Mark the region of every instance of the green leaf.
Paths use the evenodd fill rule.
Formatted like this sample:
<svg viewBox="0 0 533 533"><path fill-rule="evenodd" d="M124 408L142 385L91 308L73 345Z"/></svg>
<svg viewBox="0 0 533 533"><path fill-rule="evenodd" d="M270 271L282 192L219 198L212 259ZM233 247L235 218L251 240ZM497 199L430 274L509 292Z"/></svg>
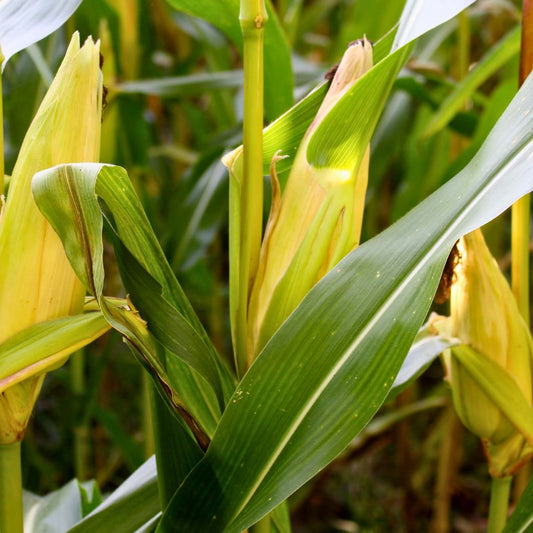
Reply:
<svg viewBox="0 0 533 533"><path fill-rule="evenodd" d="M24 532L29 533L63 533L82 519L83 500L90 494L97 497L99 493L95 482L91 481L81 484L74 479L58 490L41 497L27 492L23 493L24 513Z"/></svg>
<svg viewBox="0 0 533 533"><path fill-rule="evenodd" d="M266 346L237 388L225 411L206 454L178 490L163 516L158 531L216 531L239 532L260 519L332 460L370 420L387 396L412 342L430 306L444 265L450 250L459 237L492 219L533 187L533 80L530 76L476 156L463 171L390 228L352 252L315 286Z"/></svg>
<svg viewBox="0 0 533 533"><path fill-rule="evenodd" d="M243 74L242 70L227 71L208 73L202 73L184 76L174 77L168 77L157 79L140 80L124 82L116 86L116 90L120 93L130 93L151 94L163 97L172 97L198 95L211 90L242 87L243 83Z"/></svg>
<svg viewBox="0 0 533 533"><path fill-rule="evenodd" d="M436 335L432 330L431 324L426 324L417 334L413 343L400 369L392 386L388 400L399 393L421 375L438 356L446 349L458 345L460 341Z"/></svg>
<svg viewBox="0 0 533 533"><path fill-rule="evenodd" d="M182 76L126 81L118 84L114 88L118 93L133 94L146 94L155 95L168 98L173 98L187 96L194 96L204 94L208 91L212 91L233 88L241 88L243 85L243 70L228 70L213 72L192 74ZM317 75L316 71L304 70L299 71L295 69L294 73L298 80L303 83L316 80Z"/></svg>
<svg viewBox="0 0 533 533"><path fill-rule="evenodd" d="M167 222L170 227L169 232L169 243L168 247L172 252L171 264L176 272L189 270L201 257L205 256L207 249L212 243L220 228L226 221L228 209L228 179L226 170L220 161L222 153L222 148L216 148L202 155L199 161L182 176L179 184L170 202L169 217Z"/></svg>
<svg viewBox="0 0 533 533"><path fill-rule="evenodd" d="M531 480L522 495L513 513L507 523L502 533L524 533L533 531L533 480Z"/></svg>
<svg viewBox="0 0 533 533"><path fill-rule="evenodd" d="M19 51L42 39L60 27L76 10L82 0L5 0L0 3L0 43L1 51L4 57L2 69L10 57Z"/></svg>
<svg viewBox="0 0 533 533"><path fill-rule="evenodd" d="M330 168L352 171L358 167L368 144L396 77L401 67L406 60L410 51L410 47L405 47L388 56L376 65L363 76L352 87L335 105L324 118L311 137L307 151L307 159L312 166L323 168Z"/></svg>
<svg viewBox="0 0 533 533"><path fill-rule="evenodd" d="M222 363L170 268L158 243L125 171L121 168L96 164L81 164L60 166L38 173L33 180L33 191L38 205L62 239L69 259L78 276L97 299L106 320L126 338L140 362L151 374L158 389L174 411L190 418L190 412L197 418L204 433L210 434L214 429L222 407L233 389L232 377ZM140 312L151 324L150 332L134 306L120 306L102 295L104 275L102 233L104 214L116 237L116 252L124 282Z"/></svg>
<svg viewBox="0 0 533 533"><path fill-rule="evenodd" d="M265 110L266 117L271 120L278 116L288 109L293 103L292 91L293 87L290 52L286 37L280 25L276 15L269 1L267 1L268 20L265 26L264 40ZM242 50L242 37L239 19L239 0L205 0L201 2L194 0L167 0L168 3L176 9L204 19L219 29Z"/></svg>
<svg viewBox="0 0 533 533"><path fill-rule="evenodd" d="M176 489L183 481L187 475L203 456L203 453L186 425L180 420L176 422L171 411L163 400L152 388L150 396L152 420L154 428L155 452L158 474L158 481L161 503L163 509L168 504Z"/></svg>
<svg viewBox="0 0 533 533"><path fill-rule="evenodd" d="M434 134L446 126L461 109L468 100L477 89L483 83L514 56L518 54L520 50L521 27L518 25L491 48L476 66L455 88L442 103L436 113L434 113L431 121L428 125L424 135L429 136Z"/></svg>
<svg viewBox="0 0 533 533"><path fill-rule="evenodd" d="M122 426L120 418L116 414L97 405L94 409L94 417L107 433L112 441L119 449L129 469L132 471L139 467L143 462L143 450L141 444L125 432Z"/></svg>
<svg viewBox="0 0 533 533"><path fill-rule="evenodd" d="M392 50L396 50L427 32L437 26L452 18L474 2L474 0L448 0L445 2L435 2L432 0L407 0L406 4L402 13L398 30L396 34Z"/></svg>
<svg viewBox="0 0 533 533"><path fill-rule="evenodd" d="M92 342L110 328L101 312L91 312L86 314L64 317L46 321L35 324L19 332L0 344L0 393L9 387L26 379L46 373L63 365L72 353Z"/></svg>
<svg viewBox="0 0 533 533"><path fill-rule="evenodd" d="M324 82L316 88L288 111L263 130L263 173L268 176L272 159L278 150L287 157L276 163L276 167L282 190L298 148L303 136L309 127L315 116L328 89L328 83ZM238 182L241 173L242 157L242 145L225 156L225 160ZM374 50L374 56L376 60L385 56L390 46L389 38L376 43Z"/></svg>
<svg viewBox="0 0 533 533"><path fill-rule="evenodd" d="M273 533L291 533L291 523L290 519L289 506L287 500L273 510L270 516L271 518Z"/></svg>
<svg viewBox="0 0 533 533"><path fill-rule="evenodd" d="M494 402L529 443L533 446L533 408L520 389L514 377L498 364L465 344L452 349L453 356L458 359L463 366L489 398Z"/></svg>
<svg viewBox="0 0 533 533"><path fill-rule="evenodd" d="M74 533L93 533L99 531L111 531L115 533L129 533L135 531L156 516L160 511L155 458L153 457L148 460L138 469L100 505L91 513L67 531Z"/></svg>

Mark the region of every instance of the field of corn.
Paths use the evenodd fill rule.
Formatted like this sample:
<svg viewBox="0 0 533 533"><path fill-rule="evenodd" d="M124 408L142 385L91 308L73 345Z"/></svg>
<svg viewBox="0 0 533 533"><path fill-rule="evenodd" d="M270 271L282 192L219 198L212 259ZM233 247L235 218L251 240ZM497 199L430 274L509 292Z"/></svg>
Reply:
<svg viewBox="0 0 533 533"><path fill-rule="evenodd" d="M1 0L0 7L1 92L0 227L0 533L212 533L477 533L533 532L533 342L530 330L530 194L533 184L533 0Z"/></svg>

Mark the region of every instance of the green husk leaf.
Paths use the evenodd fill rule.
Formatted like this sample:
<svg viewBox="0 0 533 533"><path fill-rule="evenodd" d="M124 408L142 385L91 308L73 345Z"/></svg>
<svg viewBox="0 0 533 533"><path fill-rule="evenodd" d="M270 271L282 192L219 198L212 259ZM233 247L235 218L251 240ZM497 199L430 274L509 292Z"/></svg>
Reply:
<svg viewBox="0 0 533 533"><path fill-rule="evenodd" d="M64 317L37 323L21 331L0 344L0 393L9 387L26 379L46 373L63 365L72 353L90 343L110 328L101 312L91 312L84 314Z"/></svg>
<svg viewBox="0 0 533 533"><path fill-rule="evenodd" d="M388 56L365 74L338 102L322 121L312 135L307 152L307 159L311 165L317 167L351 171L358 168L399 70L409 55L410 47L405 47Z"/></svg>
<svg viewBox="0 0 533 533"><path fill-rule="evenodd" d="M501 410L528 442L533 446L533 408L529 403L520 389L515 379L502 367L494 361L484 356L469 346L463 345L452 348L452 355L457 358L470 375L474 378L480 387Z"/></svg>

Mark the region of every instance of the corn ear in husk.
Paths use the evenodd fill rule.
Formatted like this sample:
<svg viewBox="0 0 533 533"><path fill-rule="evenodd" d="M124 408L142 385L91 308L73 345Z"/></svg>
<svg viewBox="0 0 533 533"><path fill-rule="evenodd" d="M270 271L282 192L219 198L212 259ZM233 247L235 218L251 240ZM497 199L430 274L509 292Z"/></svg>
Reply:
<svg viewBox="0 0 533 533"><path fill-rule="evenodd" d="M81 313L86 290L74 273L66 257L61 241L36 206L31 193L31 181L34 174L41 170L63 163L72 163L97 160L99 154L102 96L102 79L99 67L99 46L90 39L80 48L79 35L74 34L60 68L27 132L12 174L7 199L0 223L0 256L2 263L0 270L0 343L33 324L58 317ZM4 429L0 436L0 442L5 443L21 439L43 379L42 372L39 377L31 378L4 391L0 398L0 420Z"/></svg>
<svg viewBox="0 0 533 533"><path fill-rule="evenodd" d="M530 332L521 315L509 285L487 247L480 229L462 237L458 244L460 258L456 267L451 292L451 315L448 326L452 335L468 346L468 351L461 347L451 349L446 357L449 380L451 384L454 404L459 417L467 428L482 439L489 463L491 475L502 478L513 473L531 456L533 449L528 441L533 440L533 434L529 429L533 420L532 358L533 354L533 345Z"/></svg>
<svg viewBox="0 0 533 533"><path fill-rule="evenodd" d="M316 168L310 165L307 159L307 150L310 140L320 123L339 100L372 65L372 48L367 39L353 43L346 52L332 79L328 92L313 122L302 140L289 175L286 186L282 195L275 170L277 155L271 164L271 177L273 194L271 211L262 246L259 266L252 286L249 303L248 343L247 348L249 354L257 355L265 344L313 286L341 259L359 244L368 174L368 147L363 158L350 170L331 168Z"/></svg>

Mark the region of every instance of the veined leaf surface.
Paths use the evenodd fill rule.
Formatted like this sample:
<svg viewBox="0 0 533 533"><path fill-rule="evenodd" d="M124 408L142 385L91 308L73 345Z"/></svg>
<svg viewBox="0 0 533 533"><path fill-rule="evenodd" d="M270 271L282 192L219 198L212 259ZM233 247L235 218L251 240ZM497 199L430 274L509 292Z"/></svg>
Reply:
<svg viewBox="0 0 533 533"><path fill-rule="evenodd" d="M449 251L459 237L492 219L533 187L533 81L530 77L501 118L478 153L465 169L390 228L351 253L312 290L266 346L237 388L224 413L207 453L181 486L164 514L158 531L217 531L238 532L253 524L331 461L369 421L387 396L405 356L429 308Z"/></svg>
<svg viewBox="0 0 533 533"><path fill-rule="evenodd" d="M77 275L96 298L107 321L126 338L139 360L151 374L157 387L169 403L169 407L184 414L192 413L207 436L212 433L224 404L234 388L232 377L221 361L171 270L156 239L125 171L119 167L89 163L73 165L63 165L38 173L33 180L33 189L38 205L62 239L69 259ZM104 280L102 231L104 214L115 234L116 253L124 282L134 304L127 306L116 305L102 294ZM150 330L146 326L144 319L150 321ZM101 208L98 197L104 202Z"/></svg>

